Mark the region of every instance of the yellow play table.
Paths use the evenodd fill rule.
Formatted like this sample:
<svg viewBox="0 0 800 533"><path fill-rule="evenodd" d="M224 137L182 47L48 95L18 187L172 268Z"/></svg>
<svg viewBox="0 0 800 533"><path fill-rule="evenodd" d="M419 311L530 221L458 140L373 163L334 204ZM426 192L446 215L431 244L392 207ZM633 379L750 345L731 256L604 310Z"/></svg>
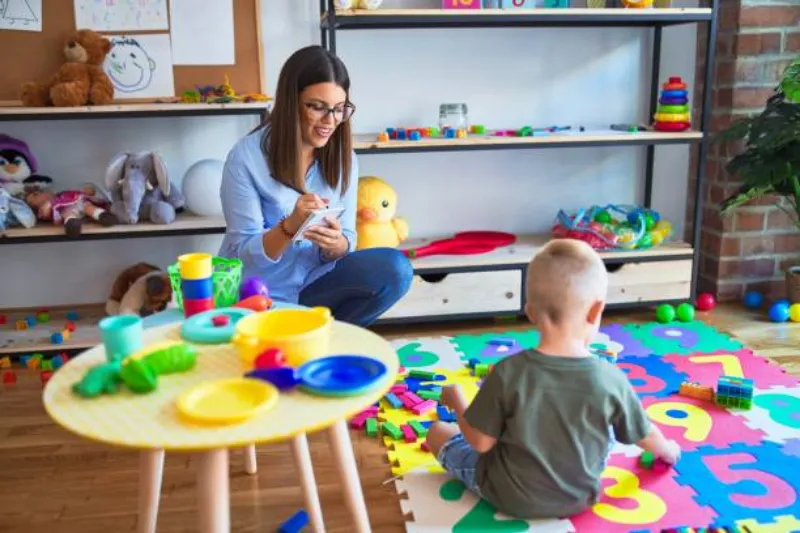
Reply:
<svg viewBox="0 0 800 533"><path fill-rule="evenodd" d="M372 392L356 397L328 398L311 395L298 390L282 392L273 408L241 423L206 427L187 422L179 416L174 401L186 390L209 380L242 376L245 371L233 345L198 345L198 364L188 373L160 376L157 391L139 396L124 389L115 395L86 400L72 393L71 386L82 378L88 368L105 361L105 350L101 344L75 357L55 373L46 385L43 395L45 408L54 421L69 431L91 440L141 450L138 532L155 533L165 451L198 453L197 483L199 532L228 533L230 528L228 449L246 447L248 452L246 469L251 473L256 472L254 444L290 440L305 499L305 505L315 532L325 531L306 435L310 432L327 428L334 459L338 466L346 499L355 522L354 531L367 532L371 530L347 427L346 419L376 402L387 392L397 377L399 364L395 351L387 341L367 330L338 321L333 323L330 353L367 355L384 363L389 368L385 382ZM180 323L144 330L144 345L180 338Z"/></svg>

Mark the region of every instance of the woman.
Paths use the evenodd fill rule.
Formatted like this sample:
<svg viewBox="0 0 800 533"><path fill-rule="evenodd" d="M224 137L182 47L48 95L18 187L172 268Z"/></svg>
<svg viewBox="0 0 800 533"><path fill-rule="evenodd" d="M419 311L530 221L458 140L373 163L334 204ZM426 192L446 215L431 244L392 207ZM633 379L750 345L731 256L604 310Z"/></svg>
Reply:
<svg viewBox="0 0 800 533"><path fill-rule="evenodd" d="M350 82L346 68L339 58L319 46L310 46L294 53L284 65L279 77L274 108L265 124L238 142L228 155L223 174L221 196L227 231L218 255L242 259L245 276L257 276L267 282L272 299L309 306L327 306L337 319L363 326L370 325L408 291L413 274L409 261L397 249L379 248L355 251L358 166L353 152L349 120L355 108L348 98ZM328 206L345 208L340 218L326 217L326 223L309 227L296 243L292 240L312 211Z"/></svg>

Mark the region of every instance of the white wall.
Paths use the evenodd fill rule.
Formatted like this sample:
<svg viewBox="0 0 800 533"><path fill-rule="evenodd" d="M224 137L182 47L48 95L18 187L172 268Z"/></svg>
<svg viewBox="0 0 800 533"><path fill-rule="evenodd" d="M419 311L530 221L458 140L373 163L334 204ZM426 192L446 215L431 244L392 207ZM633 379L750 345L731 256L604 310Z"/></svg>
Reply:
<svg viewBox="0 0 800 533"><path fill-rule="evenodd" d="M503 29L355 31L338 33L338 52L348 65L353 83L352 98L358 107L354 120L356 132L373 132L392 125L418 126L436 124L439 102L467 102L472 122L508 128L570 124L602 127L612 123L647 121L650 39L648 30L611 28L607 29ZM523 150L400 155L361 155L359 161L362 175L379 175L394 184L400 196L400 214L409 220L413 237L447 234L460 229L495 229L519 232L547 231L558 208L575 208L593 203L642 201L644 148L593 148L561 150ZM28 140L43 170L65 187L87 180L101 180L108 160L120 150L158 149L164 156L173 178L179 182L186 168L201 157L223 158L232 144L252 127L254 118L238 117L3 123L0 131ZM142 259L164 267L186 251L217 251L221 236L201 236L111 241L0 246L0 308L103 302L117 272ZM262 3L265 58L269 90L273 90L282 63L295 49L319 41L317 0L270 0ZM685 204L688 147L660 147L657 151L655 205L681 229ZM693 80L696 28L689 26L666 29L661 78L674 74ZM386 0L384 7L435 6L436 0Z"/></svg>

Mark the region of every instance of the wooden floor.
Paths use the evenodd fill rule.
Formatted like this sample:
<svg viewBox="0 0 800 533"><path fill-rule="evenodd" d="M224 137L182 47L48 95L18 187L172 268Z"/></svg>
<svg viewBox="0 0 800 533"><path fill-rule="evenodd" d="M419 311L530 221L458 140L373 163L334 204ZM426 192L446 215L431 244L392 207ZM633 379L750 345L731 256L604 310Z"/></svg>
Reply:
<svg viewBox="0 0 800 533"><path fill-rule="evenodd" d="M137 503L137 454L88 443L71 435L50 422L41 404L41 385L37 374L20 373L19 384L10 387L0 386L0 532L102 533L134 531ZM269 532L303 505L288 446L259 446L259 473L255 476L245 475L242 454L234 451L231 457L231 517L234 532ZM800 376L800 325L769 323L762 315L745 313L739 308L722 308L701 318L740 338L746 346L779 362L793 374ZM404 532L403 521L393 484L381 485L390 476L385 453L376 440L353 435L356 456L374 530L380 533ZM190 455L167 455L158 530L165 533L194 531L196 514L194 469ZM310 440L326 523L330 532L352 532L335 471L325 462L329 455L327 441L320 435L312 435ZM389 337L528 329L527 323L503 321L384 329L379 332ZM607 322L649 321L651 314L613 314L606 317Z"/></svg>

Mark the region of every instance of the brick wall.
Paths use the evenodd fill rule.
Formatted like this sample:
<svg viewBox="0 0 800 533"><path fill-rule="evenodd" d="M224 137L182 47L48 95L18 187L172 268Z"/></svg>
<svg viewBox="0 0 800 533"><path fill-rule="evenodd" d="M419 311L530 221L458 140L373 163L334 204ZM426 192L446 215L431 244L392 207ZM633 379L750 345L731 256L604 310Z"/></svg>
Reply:
<svg viewBox="0 0 800 533"><path fill-rule="evenodd" d="M712 143L709 148L705 173L704 202L699 290L713 292L721 301L739 299L745 290L759 290L773 297L784 297L784 268L790 264L800 264L800 234L786 214L769 199L751 204L723 217L719 211L720 202L742 185L723 168L730 157L736 153L736 147ZM800 53L800 0L721 0L712 99L710 130L712 135L727 127L736 118L759 112L771 94L787 64ZM694 120L699 123L702 82L705 67L706 27L700 26L698 34L697 84L694 89ZM694 192L697 151L695 147L690 168L690 194ZM687 213L687 239L692 235L691 219L695 200L689 197Z"/></svg>

